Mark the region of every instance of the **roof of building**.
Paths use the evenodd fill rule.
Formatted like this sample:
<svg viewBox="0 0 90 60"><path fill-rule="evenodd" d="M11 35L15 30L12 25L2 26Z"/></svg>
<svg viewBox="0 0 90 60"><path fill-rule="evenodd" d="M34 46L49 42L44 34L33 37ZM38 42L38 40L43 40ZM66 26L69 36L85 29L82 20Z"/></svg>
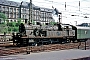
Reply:
<svg viewBox="0 0 90 60"><path fill-rule="evenodd" d="M0 5L12 6L16 7L20 7L21 3L12 1L6 0L0 0ZM54 10L52 9L42 7L36 6L33 4L32 5L33 9L42 11L51 12ZM23 0L22 7L29 8L30 4L29 2L24 2Z"/></svg>
<svg viewBox="0 0 90 60"><path fill-rule="evenodd" d="M0 4L5 5L6 5L12 6L19 7L20 3L12 1L4 0L0 0Z"/></svg>

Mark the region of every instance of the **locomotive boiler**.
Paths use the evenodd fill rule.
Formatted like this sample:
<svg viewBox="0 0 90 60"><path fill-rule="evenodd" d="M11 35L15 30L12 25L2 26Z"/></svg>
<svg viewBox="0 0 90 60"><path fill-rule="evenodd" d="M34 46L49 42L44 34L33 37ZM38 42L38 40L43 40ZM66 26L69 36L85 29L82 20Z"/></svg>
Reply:
<svg viewBox="0 0 90 60"><path fill-rule="evenodd" d="M78 42L82 42L87 40L90 39L90 35L89 37L90 31L90 27L85 27L75 26L68 24L64 24L58 23L54 25L49 25L51 24L47 25L30 25L21 23L19 27L19 32L15 34L14 32L12 38L14 39L12 39L15 44L16 42L16 45L21 45L21 46L25 45L23 46L28 45L35 45L33 46L37 45L52 44L63 43Z"/></svg>

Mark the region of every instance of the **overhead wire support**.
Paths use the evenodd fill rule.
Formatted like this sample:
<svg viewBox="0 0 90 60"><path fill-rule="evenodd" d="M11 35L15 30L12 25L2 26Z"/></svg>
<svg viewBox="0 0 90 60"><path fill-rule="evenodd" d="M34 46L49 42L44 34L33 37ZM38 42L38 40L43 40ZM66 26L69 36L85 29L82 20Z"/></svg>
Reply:
<svg viewBox="0 0 90 60"><path fill-rule="evenodd" d="M73 15L70 13L81 14L82 16L77 15L79 16L77 17L85 17L82 15L87 14L87 12L81 11L81 9L86 11L90 11L82 7L81 6L81 2L79 1L75 1L78 2L78 6L67 5L67 2L64 2L64 4L59 2L55 2L53 1L54 4L59 4L64 6L65 7L65 13L66 11L67 10L68 14L69 15ZM66 9L67 8L67 6L76 8L80 8L78 10L74 10L77 12L74 12L70 11ZM48 3L46 2L40 2L36 1L34 2L43 3ZM49 2L50 3L52 2L48 0ZM63 12L63 11L62 10L62 12ZM88 14L89 14L89 13L88 12ZM47 0L46 0L46 1L47 1Z"/></svg>
<svg viewBox="0 0 90 60"><path fill-rule="evenodd" d="M79 12L80 10L80 0L79 2Z"/></svg>
<svg viewBox="0 0 90 60"><path fill-rule="evenodd" d="M79 0L79 9L80 11L80 9L90 11L86 9L85 8L81 8L80 6L81 4ZM68 5L66 4L66 7L68 6L71 7L78 8L77 6ZM56 2L53 2L57 4L65 5L65 4L60 3Z"/></svg>
<svg viewBox="0 0 90 60"><path fill-rule="evenodd" d="M22 7L23 0L20 5L20 9L19 18L23 18L21 17L22 11L21 13Z"/></svg>
<svg viewBox="0 0 90 60"><path fill-rule="evenodd" d="M64 4L59 2L55 2L53 1L54 4L60 4L65 6L65 1ZM71 7L78 8L77 6L67 5L66 3L66 8L67 6ZM90 10L88 10L84 8L79 7L81 8L80 9L88 11L90 11ZM46 3L49 4L46 2L40 2L36 1L34 2L41 3ZM50 2L51 2L51 1L50 0ZM80 4L81 6L81 3Z"/></svg>
<svg viewBox="0 0 90 60"><path fill-rule="evenodd" d="M65 11L66 9L66 1L65 3Z"/></svg>
<svg viewBox="0 0 90 60"><path fill-rule="evenodd" d="M29 23L32 24L32 0L30 0L29 11Z"/></svg>

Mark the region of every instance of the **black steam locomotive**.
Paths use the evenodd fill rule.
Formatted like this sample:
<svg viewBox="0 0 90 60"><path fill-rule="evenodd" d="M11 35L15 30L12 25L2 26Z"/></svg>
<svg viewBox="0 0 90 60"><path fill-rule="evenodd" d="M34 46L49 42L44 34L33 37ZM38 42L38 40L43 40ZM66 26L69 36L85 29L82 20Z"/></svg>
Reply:
<svg viewBox="0 0 90 60"><path fill-rule="evenodd" d="M78 42L83 42L88 40L89 39L90 39L89 35L90 33L90 27L85 27L75 26L68 24L64 24L58 23L54 25L49 25L51 24L47 25L30 25L21 23L19 27L19 33L13 33L12 36L13 38L12 39L14 44L22 46L32 45L35 46L36 45L37 47L37 45L52 44L63 43Z"/></svg>

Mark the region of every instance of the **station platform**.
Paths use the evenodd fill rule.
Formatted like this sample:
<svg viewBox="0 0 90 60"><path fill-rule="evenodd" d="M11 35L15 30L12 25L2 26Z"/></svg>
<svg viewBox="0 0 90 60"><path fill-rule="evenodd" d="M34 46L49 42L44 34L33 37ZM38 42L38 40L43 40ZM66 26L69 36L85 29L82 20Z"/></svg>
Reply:
<svg viewBox="0 0 90 60"><path fill-rule="evenodd" d="M90 60L90 50L84 50L74 49L71 49L67 50L63 50L57 51L43 52L35 53L25 54L27 53L15 55L4 56L0 56L0 60L11 60L9 59L14 60Z"/></svg>

